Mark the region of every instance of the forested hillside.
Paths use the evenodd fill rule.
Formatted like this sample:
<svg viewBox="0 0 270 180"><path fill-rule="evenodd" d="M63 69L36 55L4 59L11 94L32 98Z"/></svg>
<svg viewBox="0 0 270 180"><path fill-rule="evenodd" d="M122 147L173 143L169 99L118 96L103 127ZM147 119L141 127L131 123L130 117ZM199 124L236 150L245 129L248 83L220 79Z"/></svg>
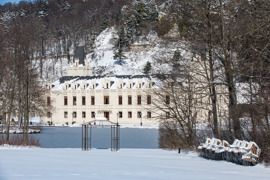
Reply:
<svg viewBox="0 0 270 180"><path fill-rule="evenodd" d="M207 108L209 127L215 137L223 137L230 140L236 138L256 141L263 148L263 156L269 158L270 130L269 120L270 104L270 38L270 1L266 0L140 0L38 0L33 2L27 2L23 1L18 4L6 4L0 7L0 61L1 111L10 115L16 108L25 119L29 119L29 110L35 110L41 114L47 111L43 107L49 108L39 96L46 91L40 86L47 82L52 82L64 74L69 62L73 59L74 51L77 46L84 46L87 56L95 74L185 74L185 83L192 89L183 89L179 92L179 97L185 93L189 94L188 100L189 106L179 101L175 101L175 107L183 107L175 114L175 108L168 107L176 124L169 132L176 134L180 141L172 142L168 147L177 147L181 144L189 148L195 148L199 138L196 133L196 122L197 112L190 113L190 107L195 107L198 95L194 93L202 94L208 99L208 103L202 107ZM219 114L218 103L221 99L217 91L221 85L227 92L227 102L228 112L226 116ZM170 87L184 87L179 79L172 79L166 83L172 85L165 90L168 94L176 92ZM204 86L194 90L194 84L204 84ZM199 63L195 66L190 65L195 61ZM226 118L223 125L220 120ZM179 135L179 127L183 128Z"/></svg>

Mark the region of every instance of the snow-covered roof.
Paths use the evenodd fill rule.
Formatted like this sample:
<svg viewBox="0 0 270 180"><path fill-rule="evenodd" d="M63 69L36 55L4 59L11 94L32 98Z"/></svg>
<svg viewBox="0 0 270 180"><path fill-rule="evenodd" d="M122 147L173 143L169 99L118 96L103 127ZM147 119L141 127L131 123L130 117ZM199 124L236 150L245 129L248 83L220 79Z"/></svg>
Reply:
<svg viewBox="0 0 270 180"><path fill-rule="evenodd" d="M115 76L64 76L62 77L57 81L52 84L52 91L68 90L77 89L75 90L87 89L85 90L93 89L93 85L95 89L115 89L119 88L120 84L122 89L139 88L151 88L153 87L155 83L153 77L149 75L117 75Z"/></svg>

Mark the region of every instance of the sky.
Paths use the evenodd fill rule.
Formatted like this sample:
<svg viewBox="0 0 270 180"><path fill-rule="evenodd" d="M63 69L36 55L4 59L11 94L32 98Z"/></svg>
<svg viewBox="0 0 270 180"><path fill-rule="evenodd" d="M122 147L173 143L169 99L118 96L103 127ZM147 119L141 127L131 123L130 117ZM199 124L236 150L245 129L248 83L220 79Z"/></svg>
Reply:
<svg viewBox="0 0 270 180"><path fill-rule="evenodd" d="M0 4L2 5L9 2L13 3L16 2L17 3L21 0L0 0Z"/></svg>

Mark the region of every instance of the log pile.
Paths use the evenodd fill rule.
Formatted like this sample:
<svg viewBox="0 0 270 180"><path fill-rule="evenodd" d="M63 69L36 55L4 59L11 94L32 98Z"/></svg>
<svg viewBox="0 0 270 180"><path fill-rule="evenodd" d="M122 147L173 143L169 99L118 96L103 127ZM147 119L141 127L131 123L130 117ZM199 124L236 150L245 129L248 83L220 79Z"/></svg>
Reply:
<svg viewBox="0 0 270 180"><path fill-rule="evenodd" d="M243 141L236 139L234 140L233 144L230 145L227 141L214 138L210 139L211 138L207 138L205 143L200 144L198 148L200 155L201 156L207 159L218 160L225 160L231 162L233 162L240 165L249 166L253 166L257 164L261 151L257 144L254 142L248 142L244 140Z"/></svg>

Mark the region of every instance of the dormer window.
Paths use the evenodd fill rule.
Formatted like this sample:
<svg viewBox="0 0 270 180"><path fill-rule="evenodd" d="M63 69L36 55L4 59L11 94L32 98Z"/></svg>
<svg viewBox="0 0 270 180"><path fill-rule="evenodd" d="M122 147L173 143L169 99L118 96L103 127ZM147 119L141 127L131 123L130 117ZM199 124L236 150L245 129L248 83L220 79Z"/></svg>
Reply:
<svg viewBox="0 0 270 180"><path fill-rule="evenodd" d="M78 62L75 62L75 66L77 67L78 66Z"/></svg>
<svg viewBox="0 0 270 180"><path fill-rule="evenodd" d="M75 91L76 89L76 84L74 87Z"/></svg>
<svg viewBox="0 0 270 180"><path fill-rule="evenodd" d="M151 88L151 83L149 83L149 88Z"/></svg>
<svg viewBox="0 0 270 180"><path fill-rule="evenodd" d="M95 86L94 83L92 88L95 89Z"/></svg>
<svg viewBox="0 0 270 180"><path fill-rule="evenodd" d="M86 85L84 85L83 88L84 90L86 87Z"/></svg>
<svg viewBox="0 0 270 180"><path fill-rule="evenodd" d="M130 88L132 88L132 84L130 84Z"/></svg>
<svg viewBox="0 0 270 180"><path fill-rule="evenodd" d="M120 83L120 89L124 88L123 87L122 83L121 85Z"/></svg>
<svg viewBox="0 0 270 180"><path fill-rule="evenodd" d="M139 88L141 88L141 83L139 83Z"/></svg>
<svg viewBox="0 0 270 180"><path fill-rule="evenodd" d="M106 84L106 88L108 89L109 88L109 84L107 82Z"/></svg>
<svg viewBox="0 0 270 180"><path fill-rule="evenodd" d="M68 89L68 85L66 85L66 89Z"/></svg>

